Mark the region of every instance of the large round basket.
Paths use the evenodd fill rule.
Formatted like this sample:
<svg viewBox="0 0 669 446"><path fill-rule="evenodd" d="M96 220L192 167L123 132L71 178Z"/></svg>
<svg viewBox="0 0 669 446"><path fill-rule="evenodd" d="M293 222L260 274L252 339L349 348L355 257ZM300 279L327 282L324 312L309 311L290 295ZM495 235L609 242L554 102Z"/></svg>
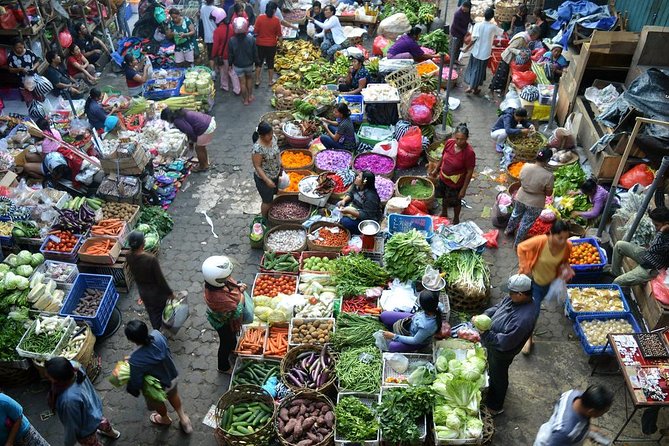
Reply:
<svg viewBox="0 0 669 446"><path fill-rule="evenodd" d="M308 344L304 344L293 348L288 351L281 361L280 368L281 379L284 384L293 391L296 392L304 390L311 390L319 392L326 392L333 388L336 380L336 374L332 372L332 375L326 383L320 387L315 389L304 389L306 388L296 386L286 378L292 366L298 361L298 357L304 353L315 353L319 356L324 346ZM335 361L334 357L331 353L332 360ZM334 363L332 369L334 372Z"/></svg>
<svg viewBox="0 0 669 446"><path fill-rule="evenodd" d="M265 251L274 251L268 245L268 239L273 232L284 230L289 230L300 231L304 234L305 238L305 242L297 249L292 249L295 247L282 247L275 251L284 252L290 251L295 252L300 252L306 249L306 231L301 224L283 224L274 227L265 232L265 235L263 241L263 247Z"/></svg>
<svg viewBox="0 0 669 446"><path fill-rule="evenodd" d="M22 359L21 360L11 361L0 361L0 381L4 387L17 387L26 385L38 380L39 376L36 370L29 359Z"/></svg>
<svg viewBox="0 0 669 446"><path fill-rule="evenodd" d="M277 196L272 203L268 212L268 222L271 227L286 224L300 224L306 221L311 215L314 209L312 205L299 201L297 196L293 195L284 195L280 196ZM308 208L308 212L306 213L305 217L296 219L279 219L272 216L272 212L276 207L287 203L293 203L301 207Z"/></svg>
<svg viewBox="0 0 669 446"><path fill-rule="evenodd" d="M542 134L538 132L534 132L531 136L525 137L516 137L513 135L507 138L507 144L511 146L514 152L513 161L534 161L538 152L547 145L547 138ZM521 142L528 138L532 138L532 143L528 144L527 143L520 145Z"/></svg>
<svg viewBox="0 0 669 446"><path fill-rule="evenodd" d="M357 155L353 158L352 165L353 169L358 171L363 169L356 169L356 160L363 159L363 158L372 156L379 157L388 161L392 164L392 168L387 172L382 173L380 172L371 172L378 176L382 176L388 178L392 178L394 174L396 162L394 158L385 155L374 153L366 152L368 153L361 153Z"/></svg>
<svg viewBox="0 0 669 446"><path fill-rule="evenodd" d="M443 148L446 141L433 141L428 148L426 155L429 162L437 163L441 163L443 152ZM442 148L442 152L438 153L436 150L441 147Z"/></svg>
<svg viewBox="0 0 669 446"><path fill-rule="evenodd" d="M285 124L283 124L281 130L282 134L285 136L286 140L291 147L300 148L304 148L308 147L312 139L312 136L292 136L288 134L285 130Z"/></svg>
<svg viewBox="0 0 669 446"><path fill-rule="evenodd" d="M507 167L506 172L509 177L515 181L519 181L519 177L511 173L511 171L510 167L515 164L518 163L523 163L524 166L525 162L523 161L517 160L512 161Z"/></svg>
<svg viewBox="0 0 669 446"><path fill-rule="evenodd" d="M518 7L515 3L510 2L508 5L503 2L499 2L495 7L495 21L498 23L510 22Z"/></svg>
<svg viewBox="0 0 669 446"><path fill-rule="evenodd" d="M319 392L313 391L303 390L288 398L286 398L279 404L277 412L279 414L276 418L275 426L278 438L280 443L285 446L295 446L299 443L293 443L282 437L281 432L283 425L286 422L280 418L281 410L290 407L291 403L296 400L302 400L313 401L317 403L322 403L328 406L334 415L334 405L330 399L325 395ZM312 446L324 446L333 444L334 428L334 420L333 425L331 429L324 425L323 427L327 432L319 443L312 443Z"/></svg>
<svg viewBox="0 0 669 446"><path fill-rule="evenodd" d="M307 236L307 246L310 251L340 252L348 243L348 240L350 240L350 231L343 226L337 223L319 221L311 225L309 229L309 234L313 234L317 229L325 227L336 227L345 232L347 237L347 242L339 246L326 246L318 244L311 240Z"/></svg>
<svg viewBox="0 0 669 446"><path fill-rule="evenodd" d="M395 196L402 197L406 196L400 192L400 187L415 180L425 181L431 188L431 193L429 197L421 198L412 197L412 199L423 202L429 209L434 202L435 188L434 183L425 177L417 176L402 176L395 182Z"/></svg>
<svg viewBox="0 0 669 446"><path fill-rule="evenodd" d="M281 165L284 170L298 170L296 169L311 170L313 167L314 161L312 152L307 149L298 149L290 148L282 151L281 154L282 158ZM302 154L308 156L310 160L310 162L304 165L300 166L289 167L284 165L283 158L284 154L289 153L287 152L298 154Z"/></svg>
<svg viewBox="0 0 669 446"><path fill-rule="evenodd" d="M487 305L489 298L489 292L479 295L470 294L466 295L448 284L447 284L445 289L448 295L451 311L474 312L482 310Z"/></svg>
<svg viewBox="0 0 669 446"><path fill-rule="evenodd" d="M421 88L417 88L408 93L403 95L400 103L400 114L403 119L412 122L409 115L409 111L412 101L422 93ZM435 96L436 102L432 110L432 119L430 123L434 123L438 121L444 108L443 100L438 96L431 93L425 93L427 94L431 94Z"/></svg>
<svg viewBox="0 0 669 446"><path fill-rule="evenodd" d="M234 387L221 396L217 404L214 417L216 422L216 427L214 435L219 445L223 446L234 445L248 446L267 445L272 437L274 429L274 421L276 414L276 409L273 399L267 391L258 386L250 385L240 385ZM270 407L273 411L272 415L266 423L252 433L244 436L230 434L221 427L224 417L225 411L232 406L243 403L264 403Z"/></svg>
<svg viewBox="0 0 669 446"><path fill-rule="evenodd" d="M520 181L517 181L513 183L507 188L507 193L513 198L518 191L520 189L521 185Z"/></svg>
<svg viewBox="0 0 669 446"><path fill-rule="evenodd" d="M481 416L483 423L483 429L482 440L481 445L487 446L491 444L495 431L493 416L490 413L487 408L483 406L481 409Z"/></svg>
<svg viewBox="0 0 669 446"><path fill-rule="evenodd" d="M315 172L319 173L342 169L347 169L351 166L351 162L353 158L351 152L345 150L333 149L328 149L321 151L315 155L314 162L314 168ZM337 165L338 169L333 169L329 166L318 167L318 161L319 156L325 156L320 154L322 154L327 152L330 153L340 153L344 156L348 156L349 160L348 164L344 165L338 166Z"/></svg>
<svg viewBox="0 0 669 446"><path fill-rule="evenodd" d="M305 177L314 175L314 172L310 170L294 169L286 169L287 174L290 175L291 173L304 176ZM286 195L297 196L299 193L299 191L288 191L284 190L278 190L277 194L280 196Z"/></svg>
<svg viewBox="0 0 669 446"><path fill-rule="evenodd" d="M274 112L269 112L261 116L259 122L265 121L272 125L275 137L277 138L277 142L280 147L286 146L287 142L286 138L282 130L283 125L285 122L289 122L294 119L290 111L276 111Z"/></svg>
<svg viewBox="0 0 669 446"><path fill-rule="evenodd" d="M375 184L377 187L377 193L378 191L378 186L380 182L387 182L391 188L391 194L390 196L385 198L385 199L379 195L381 201L380 203L382 207L386 207L385 206L389 200L393 197L394 193L394 189L395 187L394 182L390 179L383 177L376 177L375 180Z"/></svg>

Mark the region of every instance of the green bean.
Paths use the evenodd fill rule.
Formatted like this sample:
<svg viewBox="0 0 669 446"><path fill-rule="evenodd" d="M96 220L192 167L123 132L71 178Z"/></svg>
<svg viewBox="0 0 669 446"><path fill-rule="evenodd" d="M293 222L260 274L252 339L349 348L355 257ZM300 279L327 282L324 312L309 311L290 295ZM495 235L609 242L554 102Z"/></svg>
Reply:
<svg viewBox="0 0 669 446"><path fill-rule="evenodd" d="M336 364L336 372L339 379L339 384L340 388L352 391L370 393L376 392L380 389L382 365L380 351L375 347L358 347L343 350Z"/></svg>

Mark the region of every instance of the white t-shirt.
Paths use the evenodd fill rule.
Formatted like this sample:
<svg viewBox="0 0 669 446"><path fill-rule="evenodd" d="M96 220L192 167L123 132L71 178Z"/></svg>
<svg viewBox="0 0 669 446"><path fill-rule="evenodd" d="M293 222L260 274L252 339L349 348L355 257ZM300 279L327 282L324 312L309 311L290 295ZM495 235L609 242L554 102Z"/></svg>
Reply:
<svg viewBox="0 0 669 446"><path fill-rule="evenodd" d="M491 55L494 36L503 34L503 30L492 23L483 21L475 24L473 28L472 37L475 41L471 51L471 56L472 56L480 60L487 60Z"/></svg>
<svg viewBox="0 0 669 446"><path fill-rule="evenodd" d="M200 17L202 21L204 34L204 43L213 43L213 34L216 27L215 21L211 19L211 14L215 6L206 4L201 7L200 12Z"/></svg>

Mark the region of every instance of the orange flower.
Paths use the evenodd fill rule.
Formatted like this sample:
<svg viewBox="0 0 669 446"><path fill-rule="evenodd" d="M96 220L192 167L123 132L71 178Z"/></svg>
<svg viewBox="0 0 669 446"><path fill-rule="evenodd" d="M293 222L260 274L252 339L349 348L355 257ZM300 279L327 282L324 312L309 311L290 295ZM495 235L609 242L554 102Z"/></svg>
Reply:
<svg viewBox="0 0 669 446"><path fill-rule="evenodd" d="M526 162L518 161L520 162L515 162L509 165L508 168L509 173L515 178L519 178L520 176L520 172L525 163Z"/></svg>
<svg viewBox="0 0 669 446"><path fill-rule="evenodd" d="M307 166L311 164L312 160L311 155L304 152L300 152L287 150L282 152L281 157L281 161L284 168L291 169L295 169Z"/></svg>
<svg viewBox="0 0 669 446"><path fill-rule="evenodd" d="M298 185L301 180L307 176L298 172L290 171L287 172L290 179L289 184L283 191L288 192L299 192Z"/></svg>

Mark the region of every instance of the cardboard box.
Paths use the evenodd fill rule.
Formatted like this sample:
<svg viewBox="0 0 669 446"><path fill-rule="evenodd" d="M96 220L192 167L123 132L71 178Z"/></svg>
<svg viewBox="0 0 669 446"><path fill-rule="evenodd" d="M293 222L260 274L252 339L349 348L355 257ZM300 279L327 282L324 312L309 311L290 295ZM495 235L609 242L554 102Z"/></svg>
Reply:
<svg viewBox="0 0 669 446"><path fill-rule="evenodd" d="M0 187L4 187L9 188L17 185L18 184L17 180L18 176L15 172L11 171L7 171L0 180Z"/></svg>
<svg viewBox="0 0 669 446"><path fill-rule="evenodd" d="M113 265L119 257L121 252L121 244L115 239L107 237L91 237L82 243L79 249L79 259L83 262L108 265ZM107 254L103 255L93 255L85 253L87 247L98 241L104 241L109 240L114 244Z"/></svg>
<svg viewBox="0 0 669 446"><path fill-rule="evenodd" d="M149 163L149 158L145 150L138 148L133 153L131 157L108 159L101 159L101 166L103 170L106 174L137 175L142 173L145 167Z"/></svg>

